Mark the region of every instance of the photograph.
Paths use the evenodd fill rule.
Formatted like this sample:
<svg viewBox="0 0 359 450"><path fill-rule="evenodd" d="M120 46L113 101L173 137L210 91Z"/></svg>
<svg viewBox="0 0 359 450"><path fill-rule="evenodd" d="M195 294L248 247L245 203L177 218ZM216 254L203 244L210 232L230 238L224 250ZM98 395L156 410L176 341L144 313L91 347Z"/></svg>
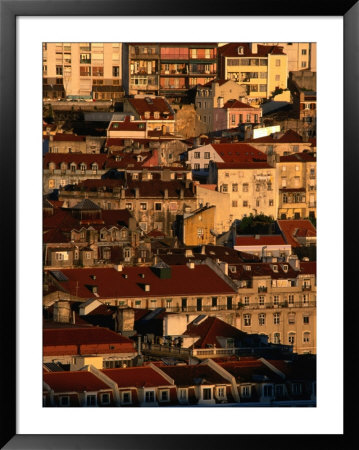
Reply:
<svg viewBox="0 0 359 450"><path fill-rule="evenodd" d="M43 407L316 407L316 197L317 185L316 164L317 76L315 42L262 42L198 43L44 42L42 51L43 67L43 118Z"/></svg>
<svg viewBox="0 0 359 450"><path fill-rule="evenodd" d="M355 302L347 302L355 269L344 270L344 258L356 245L355 221L347 219L357 161L354 149L358 138L358 34L359 6L352 0L336 5L290 5L280 1L276 12L267 4L234 6L231 15L226 6L183 3L173 14L173 6L157 0L150 6L142 1L89 0L85 11L79 2L0 0L0 117L2 183L7 220L3 220L4 284L3 358L6 363L0 448L9 449L83 449L166 450L230 448L241 445L314 449L323 444L330 448L349 448L356 418L344 414L354 398L351 386L357 372L353 366ZM317 166L317 140L321 150Z"/></svg>

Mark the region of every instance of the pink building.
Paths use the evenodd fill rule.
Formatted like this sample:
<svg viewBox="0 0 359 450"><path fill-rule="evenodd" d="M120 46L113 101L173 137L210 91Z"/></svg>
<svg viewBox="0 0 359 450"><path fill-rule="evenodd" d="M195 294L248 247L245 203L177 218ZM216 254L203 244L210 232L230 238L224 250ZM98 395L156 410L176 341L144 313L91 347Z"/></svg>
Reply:
<svg viewBox="0 0 359 450"><path fill-rule="evenodd" d="M261 122L262 113L262 109L239 101L240 100L228 100L222 107L214 108L213 113L213 130L215 131L233 128L237 128L240 124L245 123L250 123L255 124Z"/></svg>

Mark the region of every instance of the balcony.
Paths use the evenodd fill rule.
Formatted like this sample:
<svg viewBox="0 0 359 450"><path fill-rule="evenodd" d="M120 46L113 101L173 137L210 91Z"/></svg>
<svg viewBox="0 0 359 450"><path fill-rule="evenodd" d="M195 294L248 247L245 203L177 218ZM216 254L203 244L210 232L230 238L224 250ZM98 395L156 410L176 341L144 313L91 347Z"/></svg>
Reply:
<svg viewBox="0 0 359 450"><path fill-rule="evenodd" d="M311 291L311 285L303 285L302 287L302 291Z"/></svg>
<svg viewBox="0 0 359 450"><path fill-rule="evenodd" d="M259 286L258 289L258 293L266 293L267 291L267 287L263 286Z"/></svg>

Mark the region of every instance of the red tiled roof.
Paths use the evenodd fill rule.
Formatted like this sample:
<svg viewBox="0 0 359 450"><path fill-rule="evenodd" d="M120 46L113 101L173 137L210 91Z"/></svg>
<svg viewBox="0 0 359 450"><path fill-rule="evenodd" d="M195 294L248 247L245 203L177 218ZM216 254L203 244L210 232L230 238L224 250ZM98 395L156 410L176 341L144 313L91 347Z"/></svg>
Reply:
<svg viewBox="0 0 359 450"><path fill-rule="evenodd" d="M231 57L237 57L235 58L244 57L249 57L247 56L256 57L266 57L270 54L284 55L282 47L275 45L263 45L257 44L257 52L255 53L252 52L249 43L230 43L218 48L218 53L220 56ZM242 46L244 50L242 55L238 55L238 47Z"/></svg>
<svg viewBox="0 0 359 450"><path fill-rule="evenodd" d="M78 345L101 344L124 344L130 351L134 351L133 343L131 340L108 329L99 327L88 327L84 328L65 328L43 329L43 346L55 346Z"/></svg>
<svg viewBox="0 0 359 450"><path fill-rule="evenodd" d="M284 156L280 156L280 162L316 162L316 158L313 153L309 153L304 152L300 153L297 153L289 155Z"/></svg>
<svg viewBox="0 0 359 450"><path fill-rule="evenodd" d="M75 371L67 372L49 372L43 374L43 381L48 384L55 393L78 392L91 391L108 390L112 389L110 387L92 373L85 371Z"/></svg>
<svg viewBox="0 0 359 450"><path fill-rule="evenodd" d="M221 347L220 342L216 339L219 337L224 337L236 339L241 339L245 334L245 333L221 320L215 317L211 316L205 319L197 325L193 322L189 323L183 335L187 335L197 337L199 336L201 338L192 346L195 348L207 348L208 345L219 347Z"/></svg>
<svg viewBox="0 0 359 450"><path fill-rule="evenodd" d="M273 169L273 167L266 162L265 162L260 161L256 162L252 161L254 162L236 162L224 163L216 162L218 169Z"/></svg>
<svg viewBox="0 0 359 450"><path fill-rule="evenodd" d="M56 168L60 168L61 163L69 164L74 163L78 166L79 164L84 163L89 167L92 163L97 163L100 169L100 170L105 168L107 157L107 155L103 154L85 154L65 153L61 154L57 153L48 153L44 156L43 165L44 169L48 169L49 162L55 163Z"/></svg>
<svg viewBox="0 0 359 450"><path fill-rule="evenodd" d="M109 128L110 131L146 131L147 127L147 123L144 121L137 121L131 120L131 119L130 115L125 117L123 121L118 121L116 120L111 122Z"/></svg>
<svg viewBox="0 0 359 450"><path fill-rule="evenodd" d="M238 246L250 246L261 245L259 246L266 245L287 245L282 236L283 235L259 235L259 239L254 236L250 236L244 235L242 236L236 236L236 241L235 245Z"/></svg>
<svg viewBox="0 0 359 450"><path fill-rule="evenodd" d="M141 117L141 119L145 119L145 112L150 112L150 119L153 120L165 119L166 120L174 120L173 112L170 106L167 101L164 97L156 97L152 98L148 101L144 98L132 98L126 99L137 112ZM159 111L160 115L159 119L154 119L154 113ZM165 111L169 115L164 116Z"/></svg>
<svg viewBox="0 0 359 450"><path fill-rule="evenodd" d="M112 268L93 268L61 269L62 273L68 278L68 281L59 282L65 291L74 294L77 292L78 297L88 298L93 296L91 289L92 284L98 286L98 293L101 298L119 298L128 297L135 298L159 296L169 296L173 295L177 296L223 294L233 295L235 293L231 287L206 265L197 265L192 269L186 266L171 266L171 278L167 279L160 279L150 267L124 267L122 273ZM150 285L150 291L145 291L144 284ZM91 275L96 275L96 280L91 279ZM144 278L141 278L140 274L144 274ZM127 274L127 278L123 277ZM186 279L186 283L182 282Z"/></svg>
<svg viewBox="0 0 359 450"><path fill-rule="evenodd" d="M312 223L308 220L278 220L277 222L280 229L285 239L288 243L294 247L300 246L299 242L296 239L297 236L302 237L316 237L316 230Z"/></svg>
<svg viewBox="0 0 359 450"><path fill-rule="evenodd" d="M270 277L273 279L293 279L297 277L300 272L295 270L288 264L286 264L289 268L285 271L283 268L283 263L273 263L275 264L258 262L257 263L247 262L248 263L234 264L229 264L228 276L235 280L250 280L254 277ZM276 271L273 270L273 265L276 265L277 267ZM231 266L235 268L235 272L231 270ZM250 270L246 269L250 266Z"/></svg>
<svg viewBox="0 0 359 450"><path fill-rule="evenodd" d="M250 145L245 143L236 143L234 144L210 144L213 148L223 160L225 163L244 162L249 162L258 161L267 162L267 155Z"/></svg>
<svg viewBox="0 0 359 450"><path fill-rule="evenodd" d="M303 274L311 274L316 275L316 261L301 261L300 264L300 272Z"/></svg>
<svg viewBox="0 0 359 450"><path fill-rule="evenodd" d="M235 100L229 100L225 103L223 107L227 109L229 108L246 109L255 109L259 111L262 109L260 108L256 108L248 104L238 101L240 100L233 99Z"/></svg>
<svg viewBox="0 0 359 450"><path fill-rule="evenodd" d="M161 370L171 377L174 381L177 386L187 386L201 385L224 384L231 384L228 380L224 378L217 372L206 364L200 364L198 365L174 366L160 366Z"/></svg>
<svg viewBox="0 0 359 450"><path fill-rule="evenodd" d="M201 86L206 87L211 87L213 83L218 83L219 86L221 86L229 81L230 80L219 79L216 79L212 80L208 82Z"/></svg>
<svg viewBox="0 0 359 450"><path fill-rule="evenodd" d="M143 366L139 367L134 367L114 369L102 369L103 373L117 383L119 388L128 387L134 387L139 388L146 387L169 386L173 385L170 382L154 369L149 366Z"/></svg>
<svg viewBox="0 0 359 450"><path fill-rule="evenodd" d="M53 140L56 141L79 141L84 142L86 141L86 137L84 136L78 136L74 134L70 134L58 133L53 136Z"/></svg>
<svg viewBox="0 0 359 450"><path fill-rule="evenodd" d="M244 382L249 381L253 381L253 375L257 375L267 376L269 380L278 381L283 382L283 379L262 362L259 360L254 361L252 360L241 360L237 361L220 363L218 364L222 367L232 375L234 376L237 381Z"/></svg>

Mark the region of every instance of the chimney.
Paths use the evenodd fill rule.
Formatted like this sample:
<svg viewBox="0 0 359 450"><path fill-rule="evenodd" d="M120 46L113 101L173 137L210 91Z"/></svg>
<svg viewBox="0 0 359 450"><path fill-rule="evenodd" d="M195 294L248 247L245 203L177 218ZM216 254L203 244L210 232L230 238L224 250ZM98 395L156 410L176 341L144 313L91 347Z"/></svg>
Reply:
<svg viewBox="0 0 359 450"><path fill-rule="evenodd" d="M256 43L250 43L250 49L253 54L257 54L258 52L258 44Z"/></svg>
<svg viewBox="0 0 359 450"><path fill-rule="evenodd" d="M125 199L126 195L126 193L125 195L126 191L125 188L121 188L120 195L121 199Z"/></svg>
<svg viewBox="0 0 359 450"><path fill-rule="evenodd" d="M138 199L139 197L139 189L137 186L135 189L135 198Z"/></svg>
<svg viewBox="0 0 359 450"><path fill-rule="evenodd" d="M195 267L195 263L194 262L191 262L187 263L188 268L190 269L194 269Z"/></svg>
<svg viewBox="0 0 359 450"><path fill-rule="evenodd" d="M164 190L164 199L168 199L168 190L166 187Z"/></svg>
<svg viewBox="0 0 359 450"><path fill-rule="evenodd" d="M150 285L149 284L145 284L144 286L144 290L147 292L151 291L150 290Z"/></svg>
<svg viewBox="0 0 359 450"><path fill-rule="evenodd" d="M220 266L221 270L225 273L224 274L228 276L228 263L226 262L220 262Z"/></svg>
<svg viewBox="0 0 359 450"><path fill-rule="evenodd" d="M114 269L119 272L122 272L123 268L122 264L116 264L118 265L114 265Z"/></svg>
<svg viewBox="0 0 359 450"><path fill-rule="evenodd" d="M204 255L206 254L205 250L206 248L205 244L204 246L203 244L201 247L201 254Z"/></svg>
<svg viewBox="0 0 359 450"><path fill-rule="evenodd" d="M141 352L141 336L138 336L138 344L137 348L138 346L137 350L139 355L143 354Z"/></svg>
<svg viewBox="0 0 359 450"><path fill-rule="evenodd" d="M162 135L166 135L167 133L167 126L166 125L162 125Z"/></svg>

